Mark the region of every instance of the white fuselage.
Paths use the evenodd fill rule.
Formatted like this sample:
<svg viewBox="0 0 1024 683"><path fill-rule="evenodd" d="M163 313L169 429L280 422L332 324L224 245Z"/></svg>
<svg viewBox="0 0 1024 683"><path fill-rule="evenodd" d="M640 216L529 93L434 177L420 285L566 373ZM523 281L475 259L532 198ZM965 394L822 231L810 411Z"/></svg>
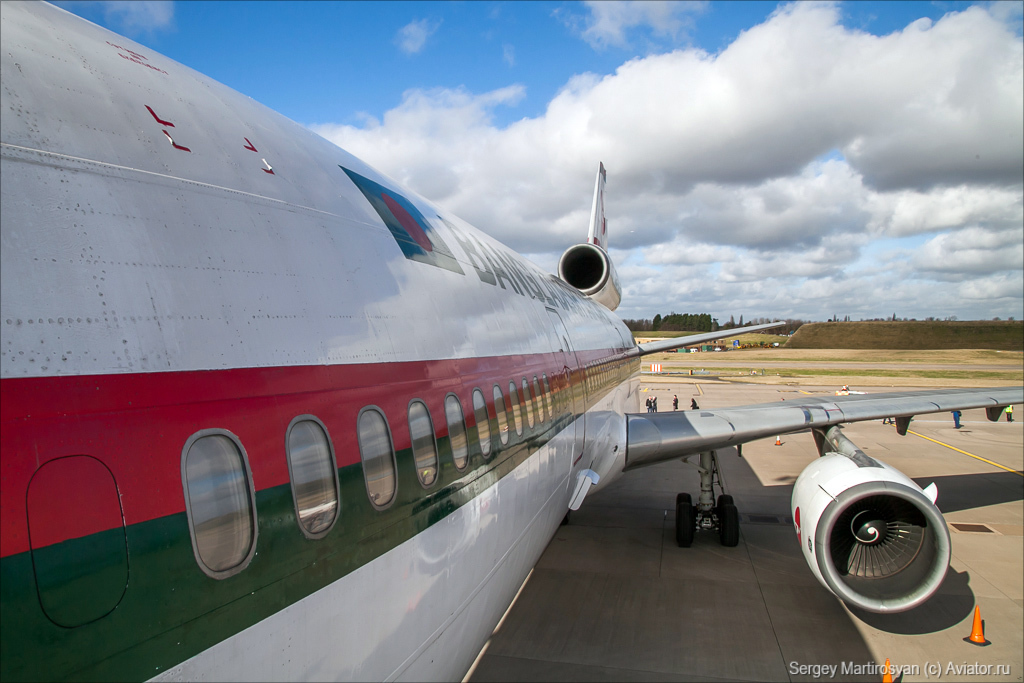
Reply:
<svg viewBox="0 0 1024 683"><path fill-rule="evenodd" d="M354 431L357 402L328 402L333 395L365 396L365 406L384 406L398 449L409 446L402 410L413 398L428 400L439 438L448 436L437 408L447 392L456 394L473 417L464 364L486 395L546 372L552 383L564 376L569 418L524 458L440 519L317 590L300 597L198 652L162 655L159 679L326 680L449 680L463 676L565 515L578 471L595 470L604 486L621 472L625 455L625 412L638 409L638 361L626 359L633 338L613 315L479 231L402 189L362 162L280 115L184 66L49 5L5 3L3 17L2 222L2 344L0 367L6 401L52 400L53 415L16 414L4 425L4 558L30 553L25 510L17 508L38 466L83 452L102 461L116 483L131 555L132 529L183 514L180 465L185 437L208 427L230 430L248 451L256 493L285 485L279 452L285 436L270 426L314 411L334 440L339 463L359 463ZM294 377L352 366L351 383L259 397L270 422L247 424L244 411L263 384L234 384L238 371ZM421 213L427 253L414 258L352 179L395 193L395 214ZM224 388L217 398L183 392L139 406L126 396L116 410L98 402L108 386L145 386L150 377L173 386L175 376ZM167 630L139 637L146 644L216 616L183 613L182 618L154 616ZM136 584L129 582L117 612L53 637L74 637L129 612ZM432 395L399 395L412 380L391 384L391 369L400 366ZM261 519L255 558L267 560L274 520ZM297 401L304 391L324 398L288 413L271 414L275 406ZM161 440L137 450L123 443L155 429ZM61 665L58 675L95 671L86 663ZM571 331L566 349L551 316ZM397 505L379 519L405 520ZM266 611L257 590L243 599ZM47 644L30 656L45 659ZM316 561L296 571L317 572ZM78 389L95 382L96 395ZM33 644L50 636L24 636Z"/></svg>

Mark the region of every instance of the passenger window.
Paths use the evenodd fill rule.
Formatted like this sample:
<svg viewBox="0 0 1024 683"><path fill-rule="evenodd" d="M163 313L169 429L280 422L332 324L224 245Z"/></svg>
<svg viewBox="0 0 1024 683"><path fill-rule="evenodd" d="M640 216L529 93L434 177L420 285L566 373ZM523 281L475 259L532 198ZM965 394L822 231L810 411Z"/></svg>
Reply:
<svg viewBox="0 0 1024 683"><path fill-rule="evenodd" d="M536 406L537 411L537 415L539 422L543 423L545 420L543 400L543 395L540 388L538 377L535 375L532 381L533 397L533 401Z"/></svg>
<svg viewBox="0 0 1024 683"><path fill-rule="evenodd" d="M509 440L508 425L507 421L505 401L499 385L495 384L493 388L494 405L498 424L499 436L502 444L507 444Z"/></svg>
<svg viewBox="0 0 1024 683"><path fill-rule="evenodd" d="M417 475L422 486L428 487L435 482L437 475L437 453L436 442L431 418L428 409L422 401L415 400L409 406L408 415L410 436Z"/></svg>
<svg viewBox="0 0 1024 683"><path fill-rule="evenodd" d="M491 447L488 416L485 399L482 392L479 388L475 388L473 392L473 398L474 414L478 435L479 444L484 457L489 456Z"/></svg>
<svg viewBox="0 0 1024 683"><path fill-rule="evenodd" d="M533 411L533 402L530 395L530 389L528 381L525 377L522 380L522 390L524 405L524 412L526 413L529 426L532 430L534 426L535 422Z"/></svg>
<svg viewBox="0 0 1024 683"><path fill-rule="evenodd" d="M301 416L294 419L288 429L286 440L286 452L296 515L301 530L308 538L323 538L336 521L339 504L339 492L336 461L326 429L320 421L310 416Z"/></svg>
<svg viewBox="0 0 1024 683"><path fill-rule="evenodd" d="M550 385L546 373L542 373L544 400L547 407L548 418L553 417L553 411Z"/></svg>
<svg viewBox="0 0 1024 683"><path fill-rule="evenodd" d="M464 469L468 462L468 447L465 422L461 404L456 395L450 394L445 399L445 409L448 428L449 441L455 467L460 470Z"/></svg>
<svg viewBox="0 0 1024 683"><path fill-rule="evenodd" d="M394 498L396 487L394 452L392 438L384 415L377 408L364 408L358 417L358 439L364 474L368 495L372 504L379 509L386 507Z"/></svg>
<svg viewBox="0 0 1024 683"><path fill-rule="evenodd" d="M514 381L509 381L509 394L511 405L510 410L513 416L517 435L522 435L523 431L523 426L522 417L520 411L518 392Z"/></svg>
<svg viewBox="0 0 1024 683"><path fill-rule="evenodd" d="M194 551L201 569L212 578L222 579L233 575L245 568L254 554L257 535L253 482L244 450L234 435L222 430L203 430L191 437L183 450L182 474L185 486L186 508Z"/></svg>

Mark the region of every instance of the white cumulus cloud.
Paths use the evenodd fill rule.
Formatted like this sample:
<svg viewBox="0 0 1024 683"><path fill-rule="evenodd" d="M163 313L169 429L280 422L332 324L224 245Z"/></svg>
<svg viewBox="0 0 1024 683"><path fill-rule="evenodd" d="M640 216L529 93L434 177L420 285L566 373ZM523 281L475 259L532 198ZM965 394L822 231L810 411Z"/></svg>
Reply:
<svg viewBox="0 0 1024 683"><path fill-rule="evenodd" d="M843 26L839 6L797 2L783 7L714 55L692 47L633 59L606 76L586 73L573 76L551 100L543 114L500 127L493 122L494 107L514 106L526 93L518 84L485 93L443 89L409 91L395 108L360 126L321 124L313 129L423 195L543 264L554 263L563 248L585 237L594 175L600 160L609 169L606 202L611 241L626 294L621 312L625 317L650 317L654 312L712 310L749 301L749 315L890 315L895 303L900 316L1019 317L1024 309L1024 291L1007 297L1007 286L973 288L970 306L933 286L955 275L966 287L985 261L999 283L1018 281L1024 220L1024 50L1020 36L998 11L975 6L934 21L922 20L882 37ZM593 26L609 45L640 17L679 9L603 7L601 2L590 8ZM873 241L922 236L926 252L942 262L894 253L892 263L879 264ZM956 248L965 239L990 255Z"/></svg>
<svg viewBox="0 0 1024 683"><path fill-rule="evenodd" d="M441 20L435 21L427 19L417 19L400 28L396 36L396 42L400 49L407 54L416 54L423 49L427 40L440 28Z"/></svg>

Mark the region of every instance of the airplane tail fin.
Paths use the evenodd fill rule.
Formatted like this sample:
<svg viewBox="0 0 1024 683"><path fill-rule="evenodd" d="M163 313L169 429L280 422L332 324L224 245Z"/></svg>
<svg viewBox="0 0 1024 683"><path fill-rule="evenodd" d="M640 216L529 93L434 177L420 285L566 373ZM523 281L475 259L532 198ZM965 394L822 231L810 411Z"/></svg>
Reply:
<svg viewBox="0 0 1024 683"><path fill-rule="evenodd" d="M606 177L606 171L602 163L600 163L596 181L589 233L587 242L608 250L607 237L607 224L604 205L604 192Z"/></svg>
<svg viewBox="0 0 1024 683"><path fill-rule="evenodd" d="M597 175L589 233L587 242L571 246L561 257L558 267L559 278L579 290L582 294L614 311L621 301L621 288L612 262L607 251L607 222L605 217L604 196L606 172L602 162Z"/></svg>

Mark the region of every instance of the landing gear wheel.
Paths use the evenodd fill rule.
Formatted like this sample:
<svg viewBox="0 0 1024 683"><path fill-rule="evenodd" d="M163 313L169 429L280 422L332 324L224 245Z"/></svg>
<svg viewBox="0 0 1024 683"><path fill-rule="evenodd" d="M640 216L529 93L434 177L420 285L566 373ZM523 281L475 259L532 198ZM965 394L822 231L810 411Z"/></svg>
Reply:
<svg viewBox="0 0 1024 683"><path fill-rule="evenodd" d="M719 506L717 511L719 520L720 541L723 546L728 547L734 547L738 545L739 537L739 519L738 510L736 506L730 503Z"/></svg>
<svg viewBox="0 0 1024 683"><path fill-rule="evenodd" d="M728 494L721 494L718 498L716 504L716 508L721 509L725 505L730 505L734 504L733 497Z"/></svg>
<svg viewBox="0 0 1024 683"><path fill-rule="evenodd" d="M676 504L676 539L679 546L685 548L690 547L693 541L695 532L695 512L690 494L686 493L681 493L677 495Z"/></svg>

